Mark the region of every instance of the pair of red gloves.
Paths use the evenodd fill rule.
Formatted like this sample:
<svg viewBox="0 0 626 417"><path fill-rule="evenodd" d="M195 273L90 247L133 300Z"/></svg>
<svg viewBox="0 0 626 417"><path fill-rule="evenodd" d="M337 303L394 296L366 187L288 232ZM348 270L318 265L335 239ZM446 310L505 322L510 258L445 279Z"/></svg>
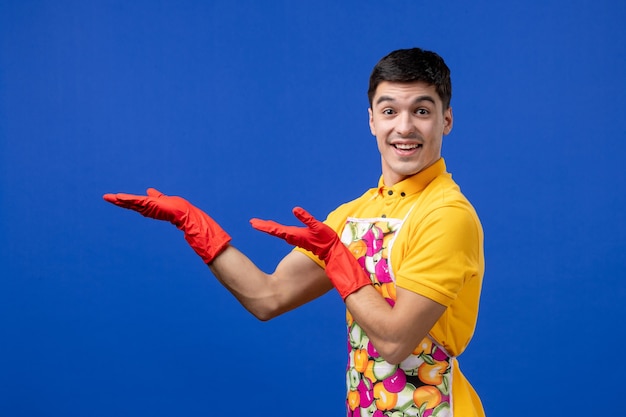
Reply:
<svg viewBox="0 0 626 417"><path fill-rule="evenodd" d="M307 227L285 226L272 221L253 219L249 222L256 229L281 238L291 244L312 252L326 263L326 274L343 299L360 288L370 284L370 280L354 257L340 240L335 231L323 223L317 220L301 207L295 207L293 213ZM211 217L181 197L165 195L153 188L149 188L146 196L127 194L105 194L103 199L118 206L136 211L146 217L169 221L182 231L187 242L206 264L210 263L229 245L231 238Z"/></svg>

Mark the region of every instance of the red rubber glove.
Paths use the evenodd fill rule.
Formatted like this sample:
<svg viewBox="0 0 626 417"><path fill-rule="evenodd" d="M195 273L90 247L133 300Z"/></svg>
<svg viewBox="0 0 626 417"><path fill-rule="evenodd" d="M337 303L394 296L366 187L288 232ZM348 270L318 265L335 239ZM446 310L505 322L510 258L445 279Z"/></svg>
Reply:
<svg viewBox="0 0 626 417"><path fill-rule="evenodd" d="M211 217L181 197L165 195L153 188L149 188L146 196L118 193L120 194L104 194L103 199L118 206L136 211L146 217L168 221L184 232L185 239L197 254L208 264L228 246L231 238Z"/></svg>
<svg viewBox="0 0 626 417"><path fill-rule="evenodd" d="M341 296L344 301L348 295L367 285L371 285L371 281L347 247L341 242L337 233L325 224L317 220L302 208L297 207L293 209L294 215L308 227L285 226L272 221L253 219L249 222L256 229L283 239L289 243L312 252L326 263L326 273L330 280Z"/></svg>

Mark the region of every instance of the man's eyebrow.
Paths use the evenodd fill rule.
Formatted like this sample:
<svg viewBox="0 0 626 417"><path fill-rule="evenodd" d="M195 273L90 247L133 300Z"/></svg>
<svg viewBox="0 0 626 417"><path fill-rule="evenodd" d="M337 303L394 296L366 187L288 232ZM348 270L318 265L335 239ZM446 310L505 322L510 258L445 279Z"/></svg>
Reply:
<svg viewBox="0 0 626 417"><path fill-rule="evenodd" d="M428 95L423 95L415 98L415 99L412 104L416 104L425 101L431 102L432 104L436 104L435 100L432 96ZM383 102L394 102L397 100L396 99L390 96L383 96L385 95L381 96L377 99L375 104L379 104Z"/></svg>
<svg viewBox="0 0 626 417"><path fill-rule="evenodd" d="M380 96L376 101L375 105L376 104L380 104L382 102L386 102L386 101L390 102L394 102L396 100L392 97L388 96Z"/></svg>

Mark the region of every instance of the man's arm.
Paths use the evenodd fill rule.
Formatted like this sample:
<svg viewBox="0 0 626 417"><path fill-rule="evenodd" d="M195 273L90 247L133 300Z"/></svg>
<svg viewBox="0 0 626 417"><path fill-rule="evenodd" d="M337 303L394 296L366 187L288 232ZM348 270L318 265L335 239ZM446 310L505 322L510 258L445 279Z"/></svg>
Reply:
<svg viewBox="0 0 626 417"><path fill-rule="evenodd" d="M208 265L215 276L237 299L246 309L259 319L265 321L291 310L310 301L324 294L333 288L323 269L312 260L302 253L293 251L284 257L272 274L267 274L262 271L247 257L233 246L229 246Z"/></svg>
<svg viewBox="0 0 626 417"><path fill-rule="evenodd" d="M397 364L406 359L416 346L426 335L445 311L446 307L422 295L398 287L396 291L397 299L392 308L372 286L366 286L349 295L345 300L346 305L355 321L361 326L380 355L389 363Z"/></svg>
<svg viewBox="0 0 626 417"><path fill-rule="evenodd" d="M145 196L121 193L104 195L105 200L115 205L136 211L146 217L170 222L183 232L185 240L211 269L220 282L238 299L245 308L261 320L268 320L318 297L330 290L332 286L321 267L302 253L293 252L287 255L272 274L266 274L253 264L249 258L230 245L231 238L210 216L181 197L166 195L151 187Z"/></svg>
<svg viewBox="0 0 626 417"><path fill-rule="evenodd" d="M369 277L363 270L349 250L340 240L337 234L331 228L315 219L303 209L295 208L293 214L307 226L305 227L285 226L272 221L253 219L251 224L257 229L286 240L288 243L296 245L311 251L326 263L326 274L345 301L348 309L357 323L362 327L378 352L387 362L398 363L405 359L426 335L445 311L446 307L428 298L411 291L400 288L396 289L396 300L394 306L390 306L372 285Z"/></svg>

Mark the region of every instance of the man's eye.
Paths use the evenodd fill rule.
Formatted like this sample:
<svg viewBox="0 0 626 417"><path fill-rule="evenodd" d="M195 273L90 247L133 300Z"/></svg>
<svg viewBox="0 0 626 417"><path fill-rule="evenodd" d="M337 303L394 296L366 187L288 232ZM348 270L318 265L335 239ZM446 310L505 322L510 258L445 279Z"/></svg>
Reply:
<svg viewBox="0 0 626 417"><path fill-rule="evenodd" d="M429 114L429 110L424 108L420 108L416 110L416 113L420 115L425 115Z"/></svg>
<svg viewBox="0 0 626 417"><path fill-rule="evenodd" d="M384 109L383 108L382 114L387 115L395 114L393 113L395 112L391 109L388 108Z"/></svg>

